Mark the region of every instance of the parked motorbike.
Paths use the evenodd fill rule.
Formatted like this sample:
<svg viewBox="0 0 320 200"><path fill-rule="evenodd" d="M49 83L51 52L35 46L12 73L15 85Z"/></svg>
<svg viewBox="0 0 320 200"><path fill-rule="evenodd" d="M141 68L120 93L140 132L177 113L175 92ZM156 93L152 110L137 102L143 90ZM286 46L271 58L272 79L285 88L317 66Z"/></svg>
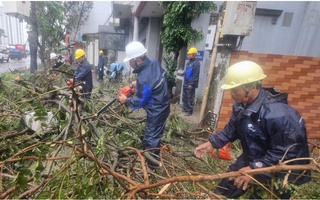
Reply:
<svg viewBox="0 0 320 200"><path fill-rule="evenodd" d="M114 80L118 82L122 82L123 80L123 73L122 73L124 69L124 63L112 62L114 63L110 64L110 68L107 68L107 66L104 66L104 74L109 80L110 81Z"/></svg>

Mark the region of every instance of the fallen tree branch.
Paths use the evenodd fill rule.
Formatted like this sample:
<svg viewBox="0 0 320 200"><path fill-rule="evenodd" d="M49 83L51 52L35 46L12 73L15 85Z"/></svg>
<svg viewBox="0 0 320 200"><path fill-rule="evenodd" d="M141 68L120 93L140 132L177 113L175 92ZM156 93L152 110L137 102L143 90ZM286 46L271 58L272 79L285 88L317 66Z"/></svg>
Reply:
<svg viewBox="0 0 320 200"><path fill-rule="evenodd" d="M12 138L26 134L33 134L35 131L28 127L26 128L20 132L16 133L5 134L5 132L1 137L0 135L0 140L10 139Z"/></svg>
<svg viewBox="0 0 320 200"><path fill-rule="evenodd" d="M131 187L130 190L137 192L148 189L154 188L165 185L169 183L182 182L195 182L210 181L227 178L241 176L244 174L238 171L236 172L230 172L221 174L213 175L208 175L186 176L178 176L174 177L164 180L159 181L159 182L148 185L138 185L134 187ZM308 164L306 165L278 165L264 168L248 170L244 172L250 175L259 174L267 172L276 172L280 171L297 170L309 170L318 171L320 167L316 164Z"/></svg>

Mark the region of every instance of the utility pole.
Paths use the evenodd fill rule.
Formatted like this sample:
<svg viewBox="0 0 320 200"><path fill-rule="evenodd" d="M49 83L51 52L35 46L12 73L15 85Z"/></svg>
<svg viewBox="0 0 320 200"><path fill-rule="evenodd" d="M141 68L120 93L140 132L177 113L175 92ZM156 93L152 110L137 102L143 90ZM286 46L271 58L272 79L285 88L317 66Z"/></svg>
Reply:
<svg viewBox="0 0 320 200"><path fill-rule="evenodd" d="M210 68L208 73L207 82L203 98L200 113L200 118L199 127L209 129L213 131L215 130L217 118L220 111L220 107L223 95L223 91L220 87L225 74L226 69L229 65L229 61L231 57L231 52L222 45L219 44L220 35L221 29L221 25L224 17L217 16L218 18L217 22L216 33L214 41L214 47L211 56Z"/></svg>
<svg viewBox="0 0 320 200"><path fill-rule="evenodd" d="M236 51L240 50L242 42L245 36L249 35L251 31L256 8L256 2L232 2L228 1L223 5L226 6L222 8L219 13L220 16L217 25L217 27L212 54L205 92L204 94L200 112L200 121L198 127L209 129L215 133L221 107L221 103L223 98L223 91L220 87L224 81L226 71L230 64L232 51Z"/></svg>

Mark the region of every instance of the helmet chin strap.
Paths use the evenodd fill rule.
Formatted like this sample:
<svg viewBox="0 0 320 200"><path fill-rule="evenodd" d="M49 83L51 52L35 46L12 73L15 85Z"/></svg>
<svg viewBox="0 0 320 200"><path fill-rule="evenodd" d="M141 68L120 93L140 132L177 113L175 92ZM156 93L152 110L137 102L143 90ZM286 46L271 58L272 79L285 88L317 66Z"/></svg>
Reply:
<svg viewBox="0 0 320 200"><path fill-rule="evenodd" d="M135 65L134 69L136 69L138 66L137 59L135 57L134 60Z"/></svg>
<svg viewBox="0 0 320 200"><path fill-rule="evenodd" d="M252 84L252 85L249 89L245 88L242 84L242 87L245 92L245 94L242 100L242 102L246 107L246 103L247 104L249 100L248 96L250 91L252 90L255 85L256 84Z"/></svg>

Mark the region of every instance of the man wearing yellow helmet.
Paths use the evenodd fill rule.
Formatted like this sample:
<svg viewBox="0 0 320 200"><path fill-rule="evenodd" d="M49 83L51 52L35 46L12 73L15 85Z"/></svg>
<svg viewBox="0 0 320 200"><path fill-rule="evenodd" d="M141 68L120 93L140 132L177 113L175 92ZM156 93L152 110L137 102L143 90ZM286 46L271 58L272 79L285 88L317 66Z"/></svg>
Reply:
<svg viewBox="0 0 320 200"><path fill-rule="evenodd" d="M208 141L198 146L195 150L195 155L199 158L214 148L218 149L223 147L229 142L240 140L243 152L237 159L236 162L229 167L228 171L239 171L243 173L247 170L273 166L278 164L280 160L284 161L294 159L298 160L289 163L295 165L301 165L310 163L305 159L297 159L310 157L307 142L307 136L305 122L299 113L292 107L288 103L288 94L280 92L272 87L262 87L262 81L266 76L258 64L250 61L243 61L235 64L228 68L225 79L225 83L220 87L223 89L230 89L232 98L235 101L231 118L222 131L209 137ZM249 186L254 188L250 198L257 199L263 198L257 189L258 185L249 183L254 181L249 176L243 175L237 177L226 179L222 179L217 188L216 192L229 198L237 198L244 194ZM287 177L288 182L300 185L310 181L310 171L303 171L293 170ZM287 173L265 173L252 176L252 177L267 186L272 186L272 178L283 180ZM290 190L282 191L275 189L273 192L280 198L290 199L291 194Z"/></svg>
<svg viewBox="0 0 320 200"><path fill-rule="evenodd" d="M98 81L103 81L104 69L105 62L104 61L103 51L101 49L99 52L98 70Z"/></svg>
<svg viewBox="0 0 320 200"><path fill-rule="evenodd" d="M86 98L90 98L93 87L92 74L92 68L88 61L86 60L85 53L83 49L77 49L75 53L75 57L78 62L78 65L76 70L75 71L75 81L78 82L83 82L82 86L84 95L82 95Z"/></svg>
<svg viewBox="0 0 320 200"><path fill-rule="evenodd" d="M198 86L200 69L200 63L196 58L198 52L196 48L192 47L188 50L188 57L189 61L187 62L185 70L183 74L184 76L183 92L182 96L183 108L183 112L186 112L186 116L188 116L192 115L193 111L195 94L195 91Z"/></svg>

